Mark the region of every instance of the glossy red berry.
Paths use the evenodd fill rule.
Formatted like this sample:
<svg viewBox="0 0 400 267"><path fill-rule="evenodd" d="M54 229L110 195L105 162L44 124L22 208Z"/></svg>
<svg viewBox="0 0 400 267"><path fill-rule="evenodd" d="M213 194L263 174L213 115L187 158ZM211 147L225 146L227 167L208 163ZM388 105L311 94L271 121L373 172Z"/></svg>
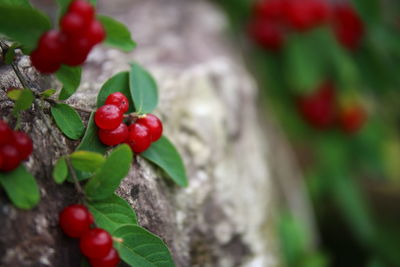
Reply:
<svg viewBox="0 0 400 267"><path fill-rule="evenodd" d="M81 17L84 21L87 24L93 20L94 20L94 15L95 11L93 6L88 2L83 0L73 0L69 6L67 14L68 13L74 13L80 15Z"/></svg>
<svg viewBox="0 0 400 267"><path fill-rule="evenodd" d="M44 74L48 74L56 72L61 66L61 62L56 62L48 61L47 58L46 52L43 50L36 50L31 53L30 57L32 65L40 72Z"/></svg>
<svg viewBox="0 0 400 267"><path fill-rule="evenodd" d="M93 20L88 27L86 32L86 36L92 45L95 45L101 42L105 39L106 33L105 35L105 31L102 25L99 21L95 20Z"/></svg>
<svg viewBox="0 0 400 267"><path fill-rule="evenodd" d="M129 133L128 138L126 142L131 148L135 153L140 153L144 151L150 147L151 143L151 139L150 132L148 128L142 125L137 123L134 123L129 126Z"/></svg>
<svg viewBox="0 0 400 267"><path fill-rule="evenodd" d="M95 114L95 121L97 126L102 129L109 130L113 130L117 128L122 122L123 118L123 114L119 108L117 106L113 105L105 105L99 108L98 108Z"/></svg>
<svg viewBox="0 0 400 267"><path fill-rule="evenodd" d="M75 238L81 237L84 233L89 232L90 226L93 222L93 217L85 206L79 204L76 204L65 207L59 216L59 222L60 226L66 235Z"/></svg>
<svg viewBox="0 0 400 267"><path fill-rule="evenodd" d="M24 160L28 158L32 152L33 148L32 140L31 139L26 133L19 131L14 131L13 134L13 142L12 142L18 150L18 151L20 155L20 160Z"/></svg>
<svg viewBox="0 0 400 267"><path fill-rule="evenodd" d="M71 12L70 12L66 14L65 14L60 21L60 27L62 31L63 32L69 36L82 36L86 31L88 24L85 24L85 21L83 17L79 14Z"/></svg>
<svg viewBox="0 0 400 267"><path fill-rule="evenodd" d="M261 18L257 18L249 24L248 31L250 36L257 44L266 49L274 51L279 51L282 47L284 43L284 35L282 30L280 26L275 22L268 19Z"/></svg>
<svg viewBox="0 0 400 267"><path fill-rule="evenodd" d="M117 145L122 143L127 139L128 135L128 128L125 123L121 123L117 128L113 130L109 130L99 129L98 134L99 138L102 143L106 145L111 146Z"/></svg>
<svg viewBox="0 0 400 267"><path fill-rule="evenodd" d="M89 260L92 267L113 267L117 266L120 261L120 258L118 252L113 248L111 248L111 249L107 256L103 258L97 259L93 258Z"/></svg>
<svg viewBox="0 0 400 267"><path fill-rule="evenodd" d="M335 94L332 86L328 83L321 86L314 92L310 95L300 97L298 100L298 107L299 111L302 116L309 124L315 128L320 129L325 129L331 127L335 121L336 117L336 107Z"/></svg>
<svg viewBox="0 0 400 267"><path fill-rule="evenodd" d="M162 136L163 128L161 120L159 118L152 114L147 114L140 118L135 122L144 126L149 130L152 142L154 142L156 141Z"/></svg>
<svg viewBox="0 0 400 267"><path fill-rule="evenodd" d="M123 113L127 112L129 108L129 102L127 98L123 93L119 92L117 92L110 94L107 98L104 104L109 104L117 106L121 111Z"/></svg>
<svg viewBox="0 0 400 267"><path fill-rule="evenodd" d="M6 144L10 143L12 139L12 131L9 126L5 121L0 120L0 146Z"/></svg>
<svg viewBox="0 0 400 267"><path fill-rule="evenodd" d="M356 50L359 46L361 42L362 38L364 34L364 25L361 19L353 7L347 4L341 4L343 5L336 6L333 11L333 24L334 30L336 37L340 44L349 50Z"/></svg>
<svg viewBox="0 0 400 267"><path fill-rule="evenodd" d="M0 155L1 153L3 159L3 163L0 170L3 171L11 171L18 167L20 163L20 156L17 148L13 145L9 144L6 144L0 147Z"/></svg>
<svg viewBox="0 0 400 267"><path fill-rule="evenodd" d="M365 123L365 122L367 118L366 112L364 110L361 106L356 105L354 106L348 107L342 110L339 114L339 124L342 130L347 133L349 134L353 134L359 131Z"/></svg>
<svg viewBox="0 0 400 267"><path fill-rule="evenodd" d="M104 230L99 228L95 228L88 231L81 237L80 242L80 249L83 255L89 258L102 258L106 257L109 253L112 247L112 238L110 234Z"/></svg>

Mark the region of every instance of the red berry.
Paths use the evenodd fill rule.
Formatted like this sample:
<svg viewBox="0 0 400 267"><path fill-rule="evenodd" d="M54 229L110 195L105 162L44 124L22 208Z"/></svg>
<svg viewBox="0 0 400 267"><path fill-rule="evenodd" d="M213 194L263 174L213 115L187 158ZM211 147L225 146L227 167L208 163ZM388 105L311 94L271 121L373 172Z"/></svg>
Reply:
<svg viewBox="0 0 400 267"><path fill-rule="evenodd" d="M364 27L363 23L361 19L356 12L354 8L347 4L343 4L338 6L334 8L333 20L333 24L334 30L336 37L341 44L346 48L350 50L354 50L358 48L364 34Z"/></svg>
<svg viewBox="0 0 400 267"><path fill-rule="evenodd" d="M3 154L0 153L0 170L2 170L4 162L4 158Z"/></svg>
<svg viewBox="0 0 400 267"><path fill-rule="evenodd" d="M342 110L339 115L339 124L342 130L347 133L349 134L353 134L357 132L361 129L365 122L367 118L367 116L364 110L361 106L356 105L356 106L349 107Z"/></svg>
<svg viewBox="0 0 400 267"><path fill-rule="evenodd" d="M39 41L37 49L40 51L41 59L47 62L56 63L60 63L65 57L65 46L66 38L61 32L54 30L50 30L42 35Z"/></svg>
<svg viewBox="0 0 400 267"><path fill-rule="evenodd" d="M108 104L117 106L121 111L123 113L127 112L129 108L129 102L126 96L120 92L116 92L111 94L106 98L105 104Z"/></svg>
<svg viewBox="0 0 400 267"><path fill-rule="evenodd" d="M98 134L100 141L104 144L110 146L118 145L126 140L128 136L128 128L125 123L121 123L117 128L113 130L109 130L99 129Z"/></svg>
<svg viewBox="0 0 400 267"><path fill-rule="evenodd" d="M323 23L328 21L330 14L330 8L328 4L325 0L311 0L310 7L313 20L313 25L316 26Z"/></svg>
<svg viewBox="0 0 400 267"><path fill-rule="evenodd" d="M68 38L67 43L66 53L67 55L63 62L63 63L71 66L75 66L83 64L85 62L88 55L93 46L90 41L86 36L81 36L83 37L74 37Z"/></svg>
<svg viewBox="0 0 400 267"><path fill-rule="evenodd" d="M44 74L48 74L56 72L61 66L61 62L50 62L47 60L47 56L45 51L41 50L36 50L31 53L30 57L32 65L40 72Z"/></svg>
<svg viewBox="0 0 400 267"><path fill-rule="evenodd" d="M291 0L293 1L288 1L288 3L287 7L285 11L287 21L290 26L295 30L301 31L305 31L309 29L314 26L313 23L313 17L312 10L310 5L310 1L299 1Z"/></svg>
<svg viewBox="0 0 400 267"><path fill-rule="evenodd" d="M284 36L282 30L277 23L268 19L259 18L251 22L248 29L249 34L256 43L266 49L274 51L279 51L282 47L284 43Z"/></svg>
<svg viewBox="0 0 400 267"><path fill-rule="evenodd" d="M151 139L150 132L148 128L142 125L137 123L134 123L129 126L129 133L128 138L126 142L131 148L135 153L140 153L144 151L151 146Z"/></svg>
<svg viewBox="0 0 400 267"><path fill-rule="evenodd" d="M113 248L111 248L111 249L107 256L103 258L97 259L93 258L89 260L92 267L113 267L117 266L120 261L120 258L118 252Z"/></svg>
<svg viewBox="0 0 400 267"><path fill-rule="evenodd" d="M0 154L2 155L3 159L3 163L0 170L5 171L9 171L13 170L19 166L20 162L20 156L18 150L15 146L10 144L7 144L0 147Z"/></svg>
<svg viewBox="0 0 400 267"><path fill-rule="evenodd" d="M82 0L74 0L76 1L72 1L68 9L68 13L72 13L79 14L86 24L90 23L94 18L94 14L95 12L94 8L89 2Z"/></svg>
<svg viewBox="0 0 400 267"><path fill-rule="evenodd" d="M333 125L335 119L336 112L335 107L336 105L335 100L335 96L333 88L330 84L326 83L321 86L315 92L310 95L300 97L298 103L298 108L300 113L307 122L312 126L318 129L325 129Z"/></svg>
<svg viewBox="0 0 400 267"><path fill-rule="evenodd" d="M281 20L285 9L287 4L287 1L283 0L263 0L257 2L254 7L254 14L256 17L260 17L265 18L276 20Z"/></svg>
<svg viewBox="0 0 400 267"><path fill-rule="evenodd" d="M13 133L13 143L16 147L17 148L20 155L20 160L24 160L28 158L32 152L33 148L32 140L31 139L26 133L20 131L16 131L14 132Z"/></svg>
<svg viewBox="0 0 400 267"><path fill-rule="evenodd" d="M83 255L89 258L102 258L107 257L112 247L112 238L110 234L104 230L99 228L95 228L88 231L81 237L80 242L80 249Z"/></svg>
<svg viewBox="0 0 400 267"><path fill-rule="evenodd" d="M151 137L152 142L154 142L156 141L162 136L163 128L161 120L159 118L152 114L147 114L137 120L136 123L140 124L144 126L149 130Z"/></svg>
<svg viewBox="0 0 400 267"><path fill-rule="evenodd" d="M88 26L85 22L84 18L79 14L71 12L65 14L60 21L60 27L62 31L63 32L72 37L73 36L82 36L86 31L87 26Z"/></svg>
<svg viewBox="0 0 400 267"><path fill-rule="evenodd" d="M85 206L79 204L76 204L65 207L59 216L59 222L60 226L66 235L75 238L81 237L85 233L90 230L90 226L93 222L93 218L91 214Z"/></svg>
<svg viewBox="0 0 400 267"><path fill-rule="evenodd" d="M99 21L95 20L93 20L88 27L86 34L87 37L92 45L95 45L101 42L105 39L106 33L105 35L105 31L102 25Z"/></svg>
<svg viewBox="0 0 400 267"><path fill-rule="evenodd" d="M96 113L95 114L95 121L97 126L102 129L109 130L113 130L117 128L122 122L123 118L123 114L119 108L117 106L113 105L104 105L97 109Z"/></svg>
<svg viewBox="0 0 400 267"><path fill-rule="evenodd" d="M6 144L10 143L12 139L12 131L9 126L5 121L0 120L0 146Z"/></svg>

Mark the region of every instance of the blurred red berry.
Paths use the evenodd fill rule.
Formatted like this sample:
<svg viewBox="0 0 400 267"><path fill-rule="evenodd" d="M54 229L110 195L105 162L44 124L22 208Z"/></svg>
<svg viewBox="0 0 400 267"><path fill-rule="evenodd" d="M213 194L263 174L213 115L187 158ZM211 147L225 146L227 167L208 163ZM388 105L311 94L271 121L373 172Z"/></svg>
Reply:
<svg viewBox="0 0 400 267"><path fill-rule="evenodd" d="M86 25L96 18L94 16L95 12L94 8L89 2L82 0L75 0L70 3L67 14L68 13L74 13L80 15L80 16L84 21Z"/></svg>
<svg viewBox="0 0 400 267"><path fill-rule="evenodd" d="M285 13L288 26L295 30L300 31L304 31L308 30L314 26L314 16L312 8L312 2L308 0L298 1L292 0L287 2L288 3L285 9Z"/></svg>
<svg viewBox="0 0 400 267"><path fill-rule="evenodd" d="M14 131L13 134L13 142L12 142L18 150L20 156L20 160L24 160L28 158L32 152L33 148L32 140L31 139L26 133L19 131Z"/></svg>
<svg viewBox="0 0 400 267"><path fill-rule="evenodd" d="M120 92L116 92L111 94L106 98L105 104L109 104L117 106L121 111L123 113L127 112L129 108L129 102L126 96Z"/></svg>
<svg viewBox="0 0 400 267"><path fill-rule="evenodd" d="M148 128L142 125L137 123L134 123L129 126L129 134L127 139L126 142L131 148L135 153L140 153L144 151L150 147L151 143L151 139L150 132Z"/></svg>
<svg viewBox="0 0 400 267"><path fill-rule="evenodd" d="M3 171L11 171L18 167L20 163L20 155L17 148L13 145L9 144L5 144L5 145L0 146L0 155L1 153L3 159L3 163L0 170Z"/></svg>
<svg viewBox="0 0 400 267"><path fill-rule="evenodd" d="M116 267L120 261L120 258L118 252L113 248L111 248L110 253L109 251L108 255L103 258L98 259L93 258L89 260L92 267Z"/></svg>
<svg viewBox="0 0 400 267"><path fill-rule="evenodd" d="M88 27L87 31L86 32L86 36L88 39L92 46L97 44L101 42L105 39L105 31L102 25L99 21L95 20L93 20Z"/></svg>
<svg viewBox="0 0 400 267"><path fill-rule="evenodd" d="M59 216L59 222L60 226L66 235L71 236L69 237L77 238L81 237L84 233L89 232L90 226L93 222L93 218L91 214L88 209L84 206L79 204L76 204L65 207Z"/></svg>
<svg viewBox="0 0 400 267"><path fill-rule="evenodd" d="M287 1L288 0L262 0L257 2L254 6L254 15L257 17L272 19L272 20L277 21L281 20L283 16L286 7Z"/></svg>
<svg viewBox="0 0 400 267"><path fill-rule="evenodd" d="M50 30L42 35L38 43L38 49L41 56L41 60L43 60L54 63L60 63L65 57L65 47L66 37L62 33L55 30Z"/></svg>
<svg viewBox="0 0 400 267"><path fill-rule="evenodd" d="M5 121L1 120L0 121L0 146L6 144L10 143L12 139L12 131L8 124Z"/></svg>
<svg viewBox="0 0 400 267"><path fill-rule="evenodd" d="M128 128L126 124L122 123L114 130L109 130L99 129L98 134L99 138L102 143L106 145L111 146L117 145L122 143L127 139L128 135Z"/></svg>
<svg viewBox="0 0 400 267"><path fill-rule="evenodd" d="M337 39L343 46L349 50L354 51L359 47L364 34L364 25L361 19L354 8L347 4L342 4L334 7L333 12L333 26L335 34Z"/></svg>
<svg viewBox="0 0 400 267"><path fill-rule="evenodd" d="M162 136L163 128L161 120L159 118L152 114L147 114L137 120L136 123L140 124L148 128L148 130L149 130L152 142L154 142L156 141Z"/></svg>
<svg viewBox="0 0 400 267"><path fill-rule="evenodd" d="M335 93L333 88L331 84L327 83L321 85L317 90L310 95L305 96L301 96L298 100L298 109L303 118L312 126L318 129L326 129L332 126L335 121L336 117L336 106Z"/></svg>
<svg viewBox="0 0 400 267"><path fill-rule="evenodd" d="M80 15L76 13L71 12L66 14L61 18L60 23L60 27L62 32L63 32L69 36L82 36L86 31L88 24L85 24L85 22L84 18Z"/></svg>
<svg viewBox="0 0 400 267"><path fill-rule="evenodd" d="M355 106L348 107L343 109L339 112L339 124L341 129L345 132L349 134L353 134L359 131L365 123L366 119L367 119L367 115L363 108L359 105L355 105Z"/></svg>
<svg viewBox="0 0 400 267"><path fill-rule="evenodd" d="M264 48L270 50L277 52L281 49L284 43L284 36L283 32L281 28L277 23L272 21L268 19L261 18L257 18L250 23L248 29L249 34L252 39L259 45Z"/></svg>
<svg viewBox="0 0 400 267"><path fill-rule="evenodd" d="M36 50L31 53L30 57L32 65L40 72L44 74L48 74L56 72L61 66L61 62L50 62L46 60L47 56L45 51L41 50Z"/></svg>
<svg viewBox="0 0 400 267"><path fill-rule="evenodd" d="M84 233L80 240L80 249L83 255L91 259L98 259L102 258L107 257L109 253L112 248L112 238L110 234L104 230L99 228L94 228Z"/></svg>

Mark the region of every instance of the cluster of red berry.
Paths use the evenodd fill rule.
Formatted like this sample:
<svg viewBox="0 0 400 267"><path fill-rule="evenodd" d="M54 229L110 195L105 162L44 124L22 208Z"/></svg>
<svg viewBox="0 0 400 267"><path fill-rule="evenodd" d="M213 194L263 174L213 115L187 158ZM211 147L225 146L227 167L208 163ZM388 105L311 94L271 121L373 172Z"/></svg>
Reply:
<svg viewBox="0 0 400 267"><path fill-rule="evenodd" d="M337 123L343 131L349 134L355 133L362 128L367 118L367 115L363 107L359 103L354 103L351 105L342 106L338 105L335 91L333 86L330 82L326 82L310 95L299 97L297 104L300 113L309 124L315 128L320 129L329 129Z"/></svg>
<svg viewBox="0 0 400 267"><path fill-rule="evenodd" d="M358 47L364 32L363 23L353 7L347 4L330 5L327 0L261 0L255 4L252 21L249 26L249 33L256 43L265 48L274 51L279 51L283 46L285 42L285 34L291 31L303 32L329 22L333 29L338 40L342 45L350 50L354 50Z"/></svg>
<svg viewBox="0 0 400 267"><path fill-rule="evenodd" d="M89 260L91 266L96 267L116 267L120 261L119 255L113 246L113 240L110 234L102 228L91 228L91 226L94 222L93 216L85 206L76 204L65 207L59 216L59 224L65 234L73 238L80 238L80 249L83 255L85 255Z"/></svg>
<svg viewBox="0 0 400 267"><path fill-rule="evenodd" d="M151 143L156 141L161 137L163 129L162 123L159 118L152 114L139 115L138 117L134 118L136 120L128 126L124 122L124 113L128 111L129 107L129 102L125 95L119 92L117 92L109 95L106 100L104 105L97 109L95 116L95 124L99 127L98 136L102 143L111 146L123 143L127 143L135 153L141 153L150 147Z"/></svg>
<svg viewBox="0 0 400 267"><path fill-rule="evenodd" d="M61 31L51 30L42 35L38 43L38 47L32 52L31 56L32 65L39 71L43 73L52 73L58 70L62 64L73 66L82 65L86 59L88 54L94 46L104 40L105 36L105 32L102 25L95 17L95 10L91 4L83 0L75 0L71 2L66 13L60 21L60 25Z"/></svg>
<svg viewBox="0 0 400 267"><path fill-rule="evenodd" d="M32 140L30 138L26 133L19 131L13 131L5 121L0 120L0 171L9 171L13 170L18 167L21 161L25 160L29 157L32 152L33 148Z"/></svg>

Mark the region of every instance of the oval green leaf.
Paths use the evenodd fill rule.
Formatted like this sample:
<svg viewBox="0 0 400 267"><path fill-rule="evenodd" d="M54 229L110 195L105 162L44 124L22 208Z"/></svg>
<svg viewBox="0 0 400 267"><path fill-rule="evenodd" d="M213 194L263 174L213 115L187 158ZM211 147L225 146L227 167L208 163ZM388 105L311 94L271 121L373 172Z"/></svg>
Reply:
<svg viewBox="0 0 400 267"><path fill-rule="evenodd" d="M186 175L186 171L182 160L180 155L174 145L163 135L157 142L152 143L149 149L142 153L140 155L158 166L166 172L177 185L184 187L188 186L188 180Z"/></svg>
<svg viewBox="0 0 400 267"><path fill-rule="evenodd" d="M157 85L153 77L144 69L139 65L133 62L129 75L129 85L135 108L138 113L149 113L153 111L156 107L158 103L158 90Z"/></svg>
<svg viewBox="0 0 400 267"><path fill-rule="evenodd" d="M18 168L13 171L4 173L0 171L0 184L2 185L8 196L15 206L22 209L30 209L37 205L40 199L40 195L39 188L35 179L25 168L22 164Z"/></svg>
<svg viewBox="0 0 400 267"><path fill-rule="evenodd" d="M60 93L59 98L61 100L65 100L67 99L75 93L80 84L81 80L81 74L82 70L81 67L73 67L62 65L60 69L56 72L56 76L59 81L63 84L63 87Z"/></svg>
<svg viewBox="0 0 400 267"><path fill-rule="evenodd" d="M120 92L124 94L128 99L129 103L129 108L128 112L133 112L134 110L134 104L133 104L131 95L129 87L129 73L127 72L120 72L115 75L105 82L100 91L97 97L97 107L103 106L106 100L109 95L116 92Z"/></svg>
<svg viewBox="0 0 400 267"><path fill-rule="evenodd" d="M111 233L118 228L125 225L137 225L137 220L136 215L134 211L131 207L125 200L114 194L108 198L101 201L90 202L88 207L95 219L97 225Z"/></svg>
<svg viewBox="0 0 400 267"><path fill-rule="evenodd" d="M77 150L82 150L96 152L97 152L103 155L106 150L106 146L101 143L99 139L97 134L98 128L95 123L94 120L94 112L92 112L90 116L86 130L84 135L80 144L78 145Z"/></svg>
<svg viewBox="0 0 400 267"><path fill-rule="evenodd" d="M32 91L28 89L24 89L22 90L13 90L8 93L9 97L12 97L17 100L15 100L15 104L13 110L13 114L15 115L19 112L27 109L30 108L34 100L34 97Z"/></svg>
<svg viewBox="0 0 400 267"><path fill-rule="evenodd" d="M105 159L103 155L95 152L87 151L75 151L77 152L73 152L70 156L71 162L74 168L81 171L88 172L92 172L92 173L97 171L101 168L105 161Z"/></svg>
<svg viewBox="0 0 400 267"><path fill-rule="evenodd" d="M19 43L24 46L25 51L31 51L35 48L40 37L43 33L51 28L51 24L49 18L39 11L28 6L8 5L0 3L0 33Z"/></svg>
<svg viewBox="0 0 400 267"><path fill-rule="evenodd" d="M76 140L80 138L84 132L85 128L79 115L73 108L66 104L55 104L51 109L51 113L56 123L59 128L67 137L71 139Z"/></svg>
<svg viewBox="0 0 400 267"><path fill-rule="evenodd" d="M123 226L113 232L112 236L123 239L122 243L115 242L114 245L123 260L127 263L132 266L164 267L170 267L175 266L170 251L164 242L158 237L146 230L138 226L132 225L126 225L128 226Z"/></svg>
<svg viewBox="0 0 400 267"><path fill-rule="evenodd" d="M58 184L62 184L66 179L68 175L68 169L67 164L64 157L62 157L58 159L54 167L53 172L53 177L54 181Z"/></svg>
<svg viewBox="0 0 400 267"><path fill-rule="evenodd" d="M128 173L131 165L132 159L132 152L129 146L124 144L113 150L102 167L89 181L85 186L85 190L88 197L92 200L99 200L107 198L111 196L118 187L121 181Z"/></svg>
<svg viewBox="0 0 400 267"><path fill-rule="evenodd" d="M125 52L130 52L136 47L136 43L131 39L131 34L126 26L120 22L110 17L102 15L98 15L97 18L102 24L106 32L106 38L104 42L105 44L119 49Z"/></svg>

